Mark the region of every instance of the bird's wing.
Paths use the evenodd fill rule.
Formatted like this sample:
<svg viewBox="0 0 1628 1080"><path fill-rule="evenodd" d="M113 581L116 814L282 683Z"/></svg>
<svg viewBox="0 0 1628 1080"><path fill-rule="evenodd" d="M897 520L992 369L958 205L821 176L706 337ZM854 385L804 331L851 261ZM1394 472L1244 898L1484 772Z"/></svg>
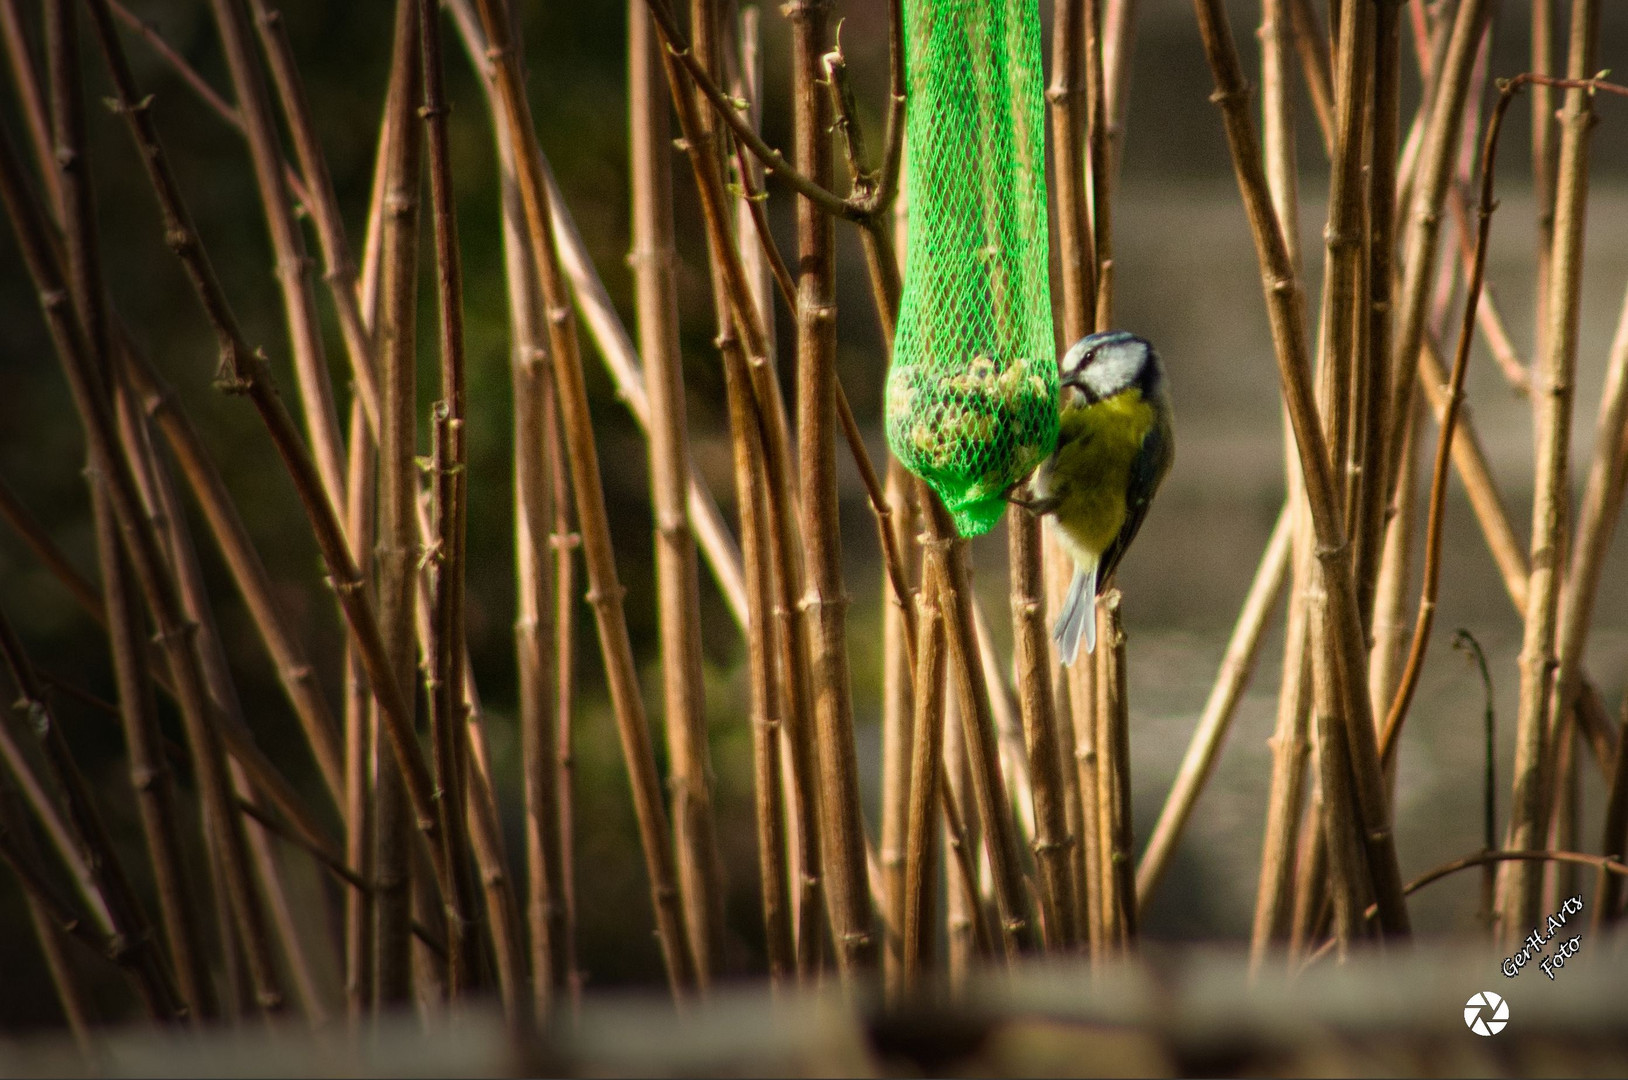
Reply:
<svg viewBox="0 0 1628 1080"><path fill-rule="evenodd" d="M1111 580L1120 560L1142 525L1154 494L1173 460L1173 440L1167 423L1155 423L1145 437L1140 451L1132 465L1126 495L1126 518L1120 530L1101 557L1096 583L1099 594Z"/></svg>

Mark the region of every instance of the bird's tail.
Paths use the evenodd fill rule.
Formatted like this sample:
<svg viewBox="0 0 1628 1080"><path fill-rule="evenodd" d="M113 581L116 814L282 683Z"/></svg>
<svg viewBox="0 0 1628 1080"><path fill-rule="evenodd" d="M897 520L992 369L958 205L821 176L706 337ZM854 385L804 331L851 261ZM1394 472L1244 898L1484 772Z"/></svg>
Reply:
<svg viewBox="0 0 1628 1080"><path fill-rule="evenodd" d="M1096 630L1094 612L1098 566L1094 561L1088 570L1077 567L1060 613L1054 626L1053 637L1063 664L1072 665L1077 656L1083 635L1088 653L1094 652Z"/></svg>

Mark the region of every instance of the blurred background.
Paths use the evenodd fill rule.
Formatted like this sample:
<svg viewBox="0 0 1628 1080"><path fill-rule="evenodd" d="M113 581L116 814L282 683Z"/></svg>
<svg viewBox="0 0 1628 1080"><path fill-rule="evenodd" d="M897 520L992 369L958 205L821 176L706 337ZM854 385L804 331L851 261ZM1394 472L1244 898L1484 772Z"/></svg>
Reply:
<svg viewBox="0 0 1628 1080"><path fill-rule="evenodd" d="M1177 463L1119 577L1130 640L1133 791L1140 843L1162 805L1284 495L1278 387L1257 269L1189 3L1141 0L1114 221L1118 324L1155 341L1170 373L1177 417ZM214 340L162 235L156 209L118 116L96 108L88 119L103 241L115 307L201 426L331 698L337 698L342 633L293 492L247 404L213 391ZM468 323L470 424L469 637L513 852L520 840L507 330L491 130L468 63L448 66ZM1499 808L1506 807L1520 627L1455 482L1435 639L1402 754L1397 803L1403 878L1480 847L1483 690L1475 667L1447 646L1456 628L1472 631L1489 656L1499 727ZM567 204L624 319L631 327L624 3L584 0L574 4L521 4L533 113ZM627 787L585 607L578 608L576 751L580 962L590 986L661 980ZM1142 932L1151 939L1246 940L1255 895L1281 643L1273 629L1218 766ZM96 573L82 436L9 230L0 235L0 475L88 577ZM286 393L292 384L268 246L244 143L136 39L127 43L209 250L253 342L262 344ZM282 9L354 242L360 241L388 60L389 22L375 6L291 0ZM703 568L707 689L734 968L761 966L742 640ZM1628 278L1628 108L1613 98L1599 106L1573 440L1574 487L1586 468L1604 363ZM645 444L589 347L585 363L630 623L654 722L661 722ZM114 694L103 636L10 530L0 530L0 600L41 668L109 700ZM729 517L733 498L702 232L687 170L678 169L680 293L693 454ZM853 465L840 450L856 722L864 781L878 785L881 577L873 527ZM1488 279L1524 360L1530 358L1535 231L1530 193L1529 110L1520 102L1506 125ZM265 750L301 785L317 783L273 676L213 549L199 545L248 718ZM839 228L839 372L877 461L881 461L880 403L886 360L854 232ZM1468 380L1469 401L1518 536L1529 535L1532 412L1477 346ZM56 1022L18 889L0 874L0 1028ZM76 701L58 699L62 719L122 844L140 845L116 720ZM1616 715L1628 654L1628 546L1618 539L1605 575L1587 661ZM887 53L883 5L836 4L867 131L879 145ZM217 87L228 87L212 20L196 0L150 0L135 7ZM1315 300L1328 172L1306 107L1299 118L1306 294ZM787 25L772 5L764 8L765 134L772 145L788 144ZM1473 925L1477 879L1462 874L1419 895L1413 922L1426 935ZM975 544L977 582L1002 649L1007 648L1004 533ZM1508 4L1497 18L1489 74L1506 77L1530 67L1526 5ZM1603 5L1602 67L1628 68L1628 4ZM433 290L421 290L421 414L435 395ZM790 202L771 180L770 214L784 250L795 249ZM1231 4L1239 47L1253 68L1255 4ZM0 90L0 120L15 146L23 130L10 83ZM321 295L337 385L344 387L343 352L326 295ZM90 39L84 41L92 102L109 93ZM1598 821L1599 776L1584 768L1584 822ZM1404 125L1417 105L1417 79L1407 75Z"/></svg>

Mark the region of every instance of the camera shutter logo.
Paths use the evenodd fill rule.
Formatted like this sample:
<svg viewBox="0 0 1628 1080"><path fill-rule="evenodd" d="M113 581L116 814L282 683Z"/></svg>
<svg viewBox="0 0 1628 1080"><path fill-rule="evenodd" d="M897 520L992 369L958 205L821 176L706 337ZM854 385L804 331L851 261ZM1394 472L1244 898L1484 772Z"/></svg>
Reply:
<svg viewBox="0 0 1628 1080"><path fill-rule="evenodd" d="M1466 1025L1479 1036L1489 1036L1499 1033L1507 1026L1509 1015L1509 1007L1506 1000L1494 992L1488 991L1473 995L1466 1004L1464 1014Z"/></svg>

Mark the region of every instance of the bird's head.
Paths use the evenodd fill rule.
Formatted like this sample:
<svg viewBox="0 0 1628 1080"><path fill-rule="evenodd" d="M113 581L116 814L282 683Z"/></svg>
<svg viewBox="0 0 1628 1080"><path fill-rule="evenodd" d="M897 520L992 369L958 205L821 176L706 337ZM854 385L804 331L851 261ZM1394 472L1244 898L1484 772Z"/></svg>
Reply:
<svg viewBox="0 0 1628 1080"><path fill-rule="evenodd" d="M1088 335L1077 342L1067 351L1060 364L1060 381L1066 395L1070 389L1084 397L1087 404L1107 399L1134 387L1140 390L1145 398L1152 398L1162 385L1163 369L1157 354L1149 342L1129 332L1116 330Z"/></svg>

